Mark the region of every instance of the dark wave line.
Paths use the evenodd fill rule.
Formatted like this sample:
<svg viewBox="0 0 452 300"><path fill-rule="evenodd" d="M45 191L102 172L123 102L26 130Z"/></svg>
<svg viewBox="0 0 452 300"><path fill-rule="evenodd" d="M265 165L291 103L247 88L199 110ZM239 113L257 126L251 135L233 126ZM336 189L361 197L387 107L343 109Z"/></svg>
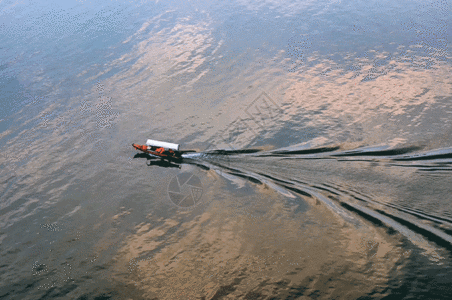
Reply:
<svg viewBox="0 0 452 300"><path fill-rule="evenodd" d="M333 191L327 188L322 187L320 186L314 185L313 187L320 190L326 191L330 193L335 195L339 195L339 193Z"/></svg>
<svg viewBox="0 0 452 300"><path fill-rule="evenodd" d="M354 212L362 217L367 220L370 221L380 227L386 227L389 234L393 234L396 232L392 227L388 226L378 218L364 212L363 211L356 208L355 207L344 202L340 202L340 205L350 211Z"/></svg>
<svg viewBox="0 0 452 300"><path fill-rule="evenodd" d="M393 159L396 161L410 161L429 160L448 159L452 159L452 148L441 148L443 149L439 149L430 151L424 153L420 153L415 155L409 155Z"/></svg>
<svg viewBox="0 0 452 300"><path fill-rule="evenodd" d="M313 196L307 192L293 186L288 185L284 185L285 189L286 187L287 189L297 193L304 196L311 198L313 198Z"/></svg>
<svg viewBox="0 0 452 300"><path fill-rule="evenodd" d="M437 168L431 167L433 168L427 167L426 167L419 168L419 171L432 172L444 171L448 172L452 171L452 168Z"/></svg>
<svg viewBox="0 0 452 300"><path fill-rule="evenodd" d="M282 155L295 155L312 154L330 152L336 151L337 150L341 148L339 146L336 146L332 147L325 147L309 149L297 150L282 150L270 152L273 153L267 156L272 156L272 154L277 154L277 156Z"/></svg>
<svg viewBox="0 0 452 300"><path fill-rule="evenodd" d="M263 150L259 149L249 149L231 150L218 149L216 150L209 150L204 152L205 154L212 155L230 155L247 154L260 152Z"/></svg>
<svg viewBox="0 0 452 300"><path fill-rule="evenodd" d="M256 173L267 178L271 179L272 181L279 182L285 184L289 183L288 182L281 179L279 179L270 175L261 173Z"/></svg>
<svg viewBox="0 0 452 300"><path fill-rule="evenodd" d="M421 168L440 168L442 164L443 165L446 165L443 167L447 167L451 166L451 163L447 162L432 162L432 164L409 164L393 163L387 164L390 166L401 167L416 168L420 169Z"/></svg>
<svg viewBox="0 0 452 300"><path fill-rule="evenodd" d="M333 154L332 156L338 157L347 156L396 156L416 151L422 148L416 147L412 146L414 147L409 147L393 149L383 150L371 151L367 150L360 150L348 151L343 153Z"/></svg>
<svg viewBox="0 0 452 300"><path fill-rule="evenodd" d="M414 156L398 158L393 159L393 160L398 161L412 161L427 160L446 159L452 159L452 153L446 153L444 154L436 154L428 155L428 154L420 156Z"/></svg>
<svg viewBox="0 0 452 300"><path fill-rule="evenodd" d="M281 158L279 159L284 160L288 159L291 160L295 159L300 160L327 160L336 159L336 158L328 156L319 156L315 157L309 156L302 157L298 156L290 157L279 155L265 155L267 156L271 156L276 157L280 156Z"/></svg>
<svg viewBox="0 0 452 300"><path fill-rule="evenodd" d="M258 179L257 179L252 176L239 173L232 172L228 172L229 174L234 175L238 177L239 177L250 180L251 182L261 185L264 183L262 182Z"/></svg>

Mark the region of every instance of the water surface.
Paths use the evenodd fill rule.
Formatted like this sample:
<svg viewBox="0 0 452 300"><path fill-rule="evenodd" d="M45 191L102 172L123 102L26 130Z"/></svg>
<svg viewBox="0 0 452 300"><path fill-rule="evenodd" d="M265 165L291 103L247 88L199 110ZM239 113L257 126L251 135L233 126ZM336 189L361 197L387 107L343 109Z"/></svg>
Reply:
<svg viewBox="0 0 452 300"><path fill-rule="evenodd" d="M447 299L451 297L452 212L451 208L452 134L451 5L444 1L235 1L231 2L193 1L181 3L174 1L11 1L0 1L0 256L0 297L6 299L421 299ZM180 143L183 149L194 149L180 165L163 163L137 153L130 143L144 144L147 138ZM175 200L178 194L192 196L183 201ZM182 184L191 177L191 186Z"/></svg>

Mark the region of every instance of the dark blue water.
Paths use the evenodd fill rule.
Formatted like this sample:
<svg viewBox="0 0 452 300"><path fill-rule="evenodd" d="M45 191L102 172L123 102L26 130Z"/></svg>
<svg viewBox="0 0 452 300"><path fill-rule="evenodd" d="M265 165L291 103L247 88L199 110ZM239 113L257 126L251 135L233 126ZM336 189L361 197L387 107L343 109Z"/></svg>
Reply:
<svg viewBox="0 0 452 300"><path fill-rule="evenodd" d="M266 1L262 2L164 1L0 1L0 299L449 299L451 295L452 212L451 208L452 134L451 4L446 1ZM148 138L182 144L180 148L197 152L184 154L183 163L167 162L137 152L130 144L144 144Z"/></svg>

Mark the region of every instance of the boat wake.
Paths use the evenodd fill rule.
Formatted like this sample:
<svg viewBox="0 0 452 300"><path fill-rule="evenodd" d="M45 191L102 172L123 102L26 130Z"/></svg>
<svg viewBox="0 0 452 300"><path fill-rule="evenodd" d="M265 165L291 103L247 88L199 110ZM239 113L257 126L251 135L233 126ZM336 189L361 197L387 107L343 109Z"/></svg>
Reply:
<svg viewBox="0 0 452 300"><path fill-rule="evenodd" d="M218 150L205 153L188 154L184 157L192 159L205 168L220 168L225 179L230 180L230 176L245 179L255 185L265 185L292 200L298 197L319 201L350 223L360 227L367 222L386 229L389 234L398 232L415 244L424 248L428 245L452 250L452 211L447 199L435 195L444 195L446 190L452 186L451 174L452 168L452 148L447 148L424 151L419 147L366 147L343 151L339 145L305 149L281 149L270 151L262 151L255 149L236 151Z"/></svg>

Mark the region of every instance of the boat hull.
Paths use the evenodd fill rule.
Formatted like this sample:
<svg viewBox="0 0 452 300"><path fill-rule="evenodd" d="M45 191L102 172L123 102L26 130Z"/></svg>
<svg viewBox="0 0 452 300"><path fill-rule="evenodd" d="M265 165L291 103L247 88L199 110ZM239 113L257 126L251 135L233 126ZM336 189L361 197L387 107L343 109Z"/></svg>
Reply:
<svg viewBox="0 0 452 300"><path fill-rule="evenodd" d="M161 153L156 151L154 151L156 147L151 147L151 149L147 149L149 148L145 145L142 145L132 144L133 147L138 150L151 155L156 156L156 158L164 159L170 161L176 162L180 162L182 161L182 157L178 154L180 153L175 152L174 155L169 154L165 153Z"/></svg>

